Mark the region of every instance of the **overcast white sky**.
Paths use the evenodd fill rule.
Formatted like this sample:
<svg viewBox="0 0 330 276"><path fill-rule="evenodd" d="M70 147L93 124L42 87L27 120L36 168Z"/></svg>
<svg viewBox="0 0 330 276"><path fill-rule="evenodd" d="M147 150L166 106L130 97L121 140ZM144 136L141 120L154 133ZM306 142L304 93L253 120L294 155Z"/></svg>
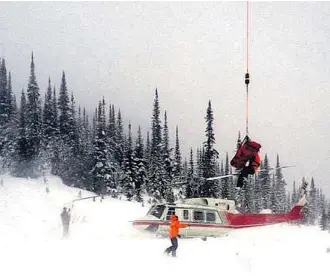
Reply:
<svg viewBox="0 0 330 276"><path fill-rule="evenodd" d="M158 88L162 112L167 111L170 130L173 140L177 124L179 128L182 153L188 153L191 145L194 150L204 141L205 115L208 102L211 99L214 112L217 149L223 159L227 150L233 156L239 129L245 136L245 104L246 96L244 80L246 69L246 2L11 2L0 2L0 54L6 58L7 68L12 71L13 87L17 95L27 87L31 52L34 52L37 77L42 96L46 90L48 77L59 88L62 69L66 72L68 88L75 93L76 103L93 110L102 97L121 109L125 122L131 121L134 133L140 123L144 132L149 129L155 88ZM305 176L309 180L313 176L317 185L330 195L328 180L330 121L329 103L330 63L330 2L250 2L250 51L249 70L251 75L250 92L249 135L262 144L261 155L268 153L271 165L275 165L276 152L280 155L282 165L296 165L296 168L283 171L289 185Z"/></svg>

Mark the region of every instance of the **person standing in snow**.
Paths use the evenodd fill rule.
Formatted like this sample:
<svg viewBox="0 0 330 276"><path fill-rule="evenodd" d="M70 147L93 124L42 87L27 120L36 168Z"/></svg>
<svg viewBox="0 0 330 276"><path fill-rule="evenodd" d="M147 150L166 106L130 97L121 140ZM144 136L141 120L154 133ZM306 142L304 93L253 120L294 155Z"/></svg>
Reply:
<svg viewBox="0 0 330 276"><path fill-rule="evenodd" d="M176 251L178 247L178 242L177 238L179 235L179 229L182 228L186 228L187 226L186 224L180 223L177 216L173 213L170 218L171 219L169 233L170 240L172 245L165 250L164 254L170 255L168 254L172 252L172 257L176 257Z"/></svg>
<svg viewBox="0 0 330 276"><path fill-rule="evenodd" d="M70 208L68 211L66 207L64 207L62 212L61 215L62 222L63 226L63 238L67 237L69 233L69 228L71 216L70 212Z"/></svg>

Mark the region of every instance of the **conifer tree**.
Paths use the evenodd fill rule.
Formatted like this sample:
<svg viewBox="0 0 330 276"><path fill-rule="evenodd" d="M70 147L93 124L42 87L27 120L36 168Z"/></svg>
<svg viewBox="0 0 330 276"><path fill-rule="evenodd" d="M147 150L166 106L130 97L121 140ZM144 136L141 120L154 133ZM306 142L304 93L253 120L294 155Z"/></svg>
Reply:
<svg viewBox="0 0 330 276"><path fill-rule="evenodd" d="M27 102L26 124L28 143L28 159L29 163L28 165L30 168L27 176L34 177L39 177L41 170L38 158L40 153L40 148L42 132L41 105L38 83L36 79L35 70L34 59L32 53L30 69L30 74L27 91Z"/></svg>
<svg viewBox="0 0 330 276"><path fill-rule="evenodd" d="M317 206L316 189L313 177L312 179L310 187L308 205L308 224L312 224L311 225L315 224L317 216Z"/></svg>
<svg viewBox="0 0 330 276"><path fill-rule="evenodd" d="M172 188L170 184L171 184L175 173L175 162L172 157L172 148L170 148L169 133L167 118L167 114L165 110L164 117L163 138L163 147L162 151L163 167L163 186L164 186L166 190L165 195L165 200L168 202L174 202L174 196Z"/></svg>
<svg viewBox="0 0 330 276"><path fill-rule="evenodd" d="M293 204L296 204L298 201L298 194L296 188L296 183L297 182L293 181L293 187L292 194L292 198L291 200Z"/></svg>
<svg viewBox="0 0 330 276"><path fill-rule="evenodd" d="M147 180L150 174L150 168L149 164L151 163L151 147L150 140L149 131L147 131L146 144L145 148L144 155L146 162L147 178Z"/></svg>
<svg viewBox="0 0 330 276"><path fill-rule="evenodd" d="M176 135L175 152L175 174L177 177L181 176L182 164L182 159L181 155L180 146L178 130L178 126L176 126Z"/></svg>
<svg viewBox="0 0 330 276"><path fill-rule="evenodd" d="M280 212L277 210L279 209L278 202L277 194L276 177L274 172L271 179L272 183L271 188L271 194L270 198L271 204L270 209L273 210L271 211L276 213Z"/></svg>
<svg viewBox="0 0 330 276"><path fill-rule="evenodd" d="M326 215L326 221L327 229L330 230L330 204L327 206L324 207L327 208Z"/></svg>
<svg viewBox="0 0 330 276"><path fill-rule="evenodd" d="M55 175L60 175L60 162L61 162L60 158L60 154L61 146L60 148L61 143L61 139L59 127L58 109L58 105L55 86L53 87L52 108L53 117L51 123L51 127L54 131L53 136L54 134L53 143L53 154L51 162L51 173Z"/></svg>
<svg viewBox="0 0 330 276"><path fill-rule="evenodd" d="M115 151L115 158L121 169L123 164L124 158L124 143L125 141L124 136L123 119L121 114L121 110L119 109L118 111L116 123L116 128L115 133L116 137L115 140L116 144Z"/></svg>
<svg viewBox="0 0 330 276"><path fill-rule="evenodd" d="M138 130L138 132L136 142L134 153L136 167L136 171L135 192L135 197L136 201L141 202L142 200L142 189L145 184L146 178L147 178L146 161L144 155L144 145L141 131L141 127L139 125Z"/></svg>
<svg viewBox="0 0 330 276"><path fill-rule="evenodd" d="M232 192L230 184L230 178L224 178L222 182L222 185L221 189L222 193L222 198L227 199L233 199L233 196L231 192ZM227 175L229 174L229 162L228 153L227 151L226 156L225 163L224 174Z"/></svg>
<svg viewBox="0 0 330 276"><path fill-rule="evenodd" d="M70 102L69 97L66 80L65 73L63 70L62 75L60 90L58 102L59 120L58 119L59 127L59 132L61 136L61 137L66 143L68 139L69 141L69 134L70 128L69 124L70 108Z"/></svg>
<svg viewBox="0 0 330 276"><path fill-rule="evenodd" d="M104 100L99 102L98 111L98 115L96 121L96 133L94 141L93 160L91 172L93 181L92 186L92 191L99 194L105 194L107 190L108 183L110 183L113 178L113 173L114 171L109 160L107 149L106 129L105 112L105 104Z"/></svg>
<svg viewBox="0 0 330 276"><path fill-rule="evenodd" d="M21 95L20 107L19 118L19 128L18 135L16 139L16 146L17 144L15 163L13 170L13 171L14 176L23 177L27 177L29 168L28 163L29 161L28 150L29 145L28 141L27 130L27 117L26 119L27 105L26 97L24 91L25 90L22 90Z"/></svg>
<svg viewBox="0 0 330 276"><path fill-rule="evenodd" d="M12 92L11 79L11 74L9 71L8 77L8 81L6 81L6 68L5 63L3 58L2 63L0 59L0 161L1 167L0 169L3 174L6 171L10 172L13 166L13 162L15 162L15 140L18 135L18 117L15 97Z"/></svg>
<svg viewBox="0 0 330 276"><path fill-rule="evenodd" d="M276 169L275 170L275 185L274 189L275 203L275 212L279 212L280 213L285 211L286 205L286 191L285 187L286 185L285 181L283 177L282 171L280 166L279 157L277 153Z"/></svg>
<svg viewBox="0 0 330 276"><path fill-rule="evenodd" d="M292 207L291 198L291 194L292 193L288 192L286 202L286 207L285 212L289 212L290 211Z"/></svg>
<svg viewBox="0 0 330 276"><path fill-rule="evenodd" d="M0 62L0 126L1 128L5 126L9 119L9 106L8 93L7 88L8 90L7 81L7 73L5 59L1 59Z"/></svg>
<svg viewBox="0 0 330 276"><path fill-rule="evenodd" d="M321 214L321 218L320 222L321 230L325 231L326 230L328 229L328 223L329 225L328 218L328 217L325 209L323 209Z"/></svg>
<svg viewBox="0 0 330 276"><path fill-rule="evenodd" d="M56 136L56 130L54 127L54 123L57 119L55 113L54 115L53 98L53 93L51 85L51 81L49 77L48 83L48 87L45 96L44 106L42 114L42 130L43 134L42 139L42 146L45 157L45 161L44 161L47 165L48 166L46 167L51 166L51 162L53 158L54 154L54 148L55 144L54 144Z"/></svg>
<svg viewBox="0 0 330 276"><path fill-rule="evenodd" d="M165 199L166 195L166 190L164 178L163 179L164 173L163 157L162 155L163 151L163 147L162 130L160 116L160 109L158 92L156 88L153 109L152 121L151 138L151 146L149 170L149 174L148 191L151 196L159 200Z"/></svg>
<svg viewBox="0 0 330 276"><path fill-rule="evenodd" d="M123 168L125 176L123 180L123 190L124 194L128 200L132 200L131 199L134 195L134 194L133 190L136 185L136 180L137 170L136 166L134 153L133 148L132 136L131 125L129 121L128 132L127 146L125 150L125 154L123 164Z"/></svg>
<svg viewBox="0 0 330 276"><path fill-rule="evenodd" d="M319 193L318 208L317 206L318 210L318 216L321 216L323 208L324 209L326 209L326 201L325 196L322 190L323 189L319 189Z"/></svg>
<svg viewBox="0 0 330 276"><path fill-rule="evenodd" d="M195 176L194 159L193 150L191 147L190 152L190 154L188 170L187 180L187 184L185 188L185 196L186 198L190 198L193 197L194 176Z"/></svg>
<svg viewBox="0 0 330 276"><path fill-rule="evenodd" d="M169 133L168 125L167 120L167 114L165 110L164 117L163 138L163 144L162 155L164 167L164 175L165 185L167 186L171 183L174 176L175 165L171 155L172 151L172 148L170 148Z"/></svg>
<svg viewBox="0 0 330 276"><path fill-rule="evenodd" d="M254 188L254 178L250 177L249 177L248 181L247 181L245 186L243 188L243 195L242 203L241 207L243 208L244 212L251 213L253 213L255 210Z"/></svg>
<svg viewBox="0 0 330 276"><path fill-rule="evenodd" d="M116 124L115 109L114 105L110 105L109 108L109 118L108 123L109 121L107 133L109 146L109 151L110 149L113 153L114 152L116 151Z"/></svg>
<svg viewBox="0 0 330 276"><path fill-rule="evenodd" d="M16 107L15 96L13 95L12 88L11 77L11 73L10 71L8 75L7 90L7 96L8 102L7 100L8 110L8 121L11 119L11 115L16 111L14 110Z"/></svg>
<svg viewBox="0 0 330 276"><path fill-rule="evenodd" d="M256 176L254 191L255 197L255 211L259 213L263 208L264 204L263 205L262 188L262 181L260 173L259 172ZM262 169L262 166L259 168Z"/></svg>
<svg viewBox="0 0 330 276"><path fill-rule="evenodd" d="M42 114L43 124L43 137L46 142L50 142L50 141L53 136L54 128L53 130L52 122L54 117L53 110L53 103L52 99L53 93L51 85L51 81L49 77L48 83L48 87L45 96L44 106Z"/></svg>
<svg viewBox="0 0 330 276"><path fill-rule="evenodd" d="M203 155L203 176L205 180L210 177L214 177L216 174L216 160L218 157L218 153L214 147L215 145L215 137L213 127L213 120L214 122L213 112L211 104L211 101L209 101L207 110L205 118L206 122L206 140L203 145L205 152ZM209 181L204 181L204 182L201 188L201 196L206 197L215 197L219 196L219 188L217 180L213 180Z"/></svg>
<svg viewBox="0 0 330 276"><path fill-rule="evenodd" d="M262 163L262 171L260 171L261 185L262 189L263 209L271 209L271 181L270 174L269 176L270 170L269 163L267 154L265 154L265 157L263 162Z"/></svg>

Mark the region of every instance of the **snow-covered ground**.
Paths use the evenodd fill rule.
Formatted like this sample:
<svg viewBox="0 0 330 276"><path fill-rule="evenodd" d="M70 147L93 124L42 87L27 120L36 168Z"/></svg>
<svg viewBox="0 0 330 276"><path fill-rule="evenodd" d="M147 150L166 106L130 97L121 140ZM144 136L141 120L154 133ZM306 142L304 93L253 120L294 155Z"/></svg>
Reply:
<svg viewBox="0 0 330 276"><path fill-rule="evenodd" d="M78 198L79 189L66 187L58 177L48 176L46 185L43 178L35 180L2 176L4 185L0 187L0 273L5 276L12 275L93 275L241 275L263 275L314 275L322 273L326 276L329 270L330 254L325 251L330 245L330 233L321 231L318 227L295 226L282 224L258 228L237 230L222 238L210 238L206 242L199 239L179 239L178 258L164 257L163 252L170 244L169 239L159 239L141 234L132 227L131 221L144 215L150 206L141 207L141 204L110 198L106 198L101 202L99 197L95 202L91 199L75 202L72 213L72 222L69 239L61 239L62 232L60 214L64 205L71 207L70 201ZM93 194L85 191L81 191L83 198ZM45 192L48 186L49 192Z"/></svg>

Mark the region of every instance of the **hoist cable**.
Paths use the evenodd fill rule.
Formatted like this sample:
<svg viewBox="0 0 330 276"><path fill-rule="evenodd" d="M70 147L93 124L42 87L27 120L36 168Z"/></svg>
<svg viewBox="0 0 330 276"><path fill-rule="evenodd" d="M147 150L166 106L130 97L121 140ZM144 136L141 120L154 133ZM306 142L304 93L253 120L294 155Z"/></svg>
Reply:
<svg viewBox="0 0 330 276"><path fill-rule="evenodd" d="M246 98L246 136L247 138L249 134L248 129L249 116L248 118L249 112L249 102L248 85L250 81L249 70L248 71L249 61L249 19L249 1L247 1L246 4L246 12L247 10L246 17L246 59L246 66L247 66L246 70L247 70L245 75L246 93L247 97Z"/></svg>

